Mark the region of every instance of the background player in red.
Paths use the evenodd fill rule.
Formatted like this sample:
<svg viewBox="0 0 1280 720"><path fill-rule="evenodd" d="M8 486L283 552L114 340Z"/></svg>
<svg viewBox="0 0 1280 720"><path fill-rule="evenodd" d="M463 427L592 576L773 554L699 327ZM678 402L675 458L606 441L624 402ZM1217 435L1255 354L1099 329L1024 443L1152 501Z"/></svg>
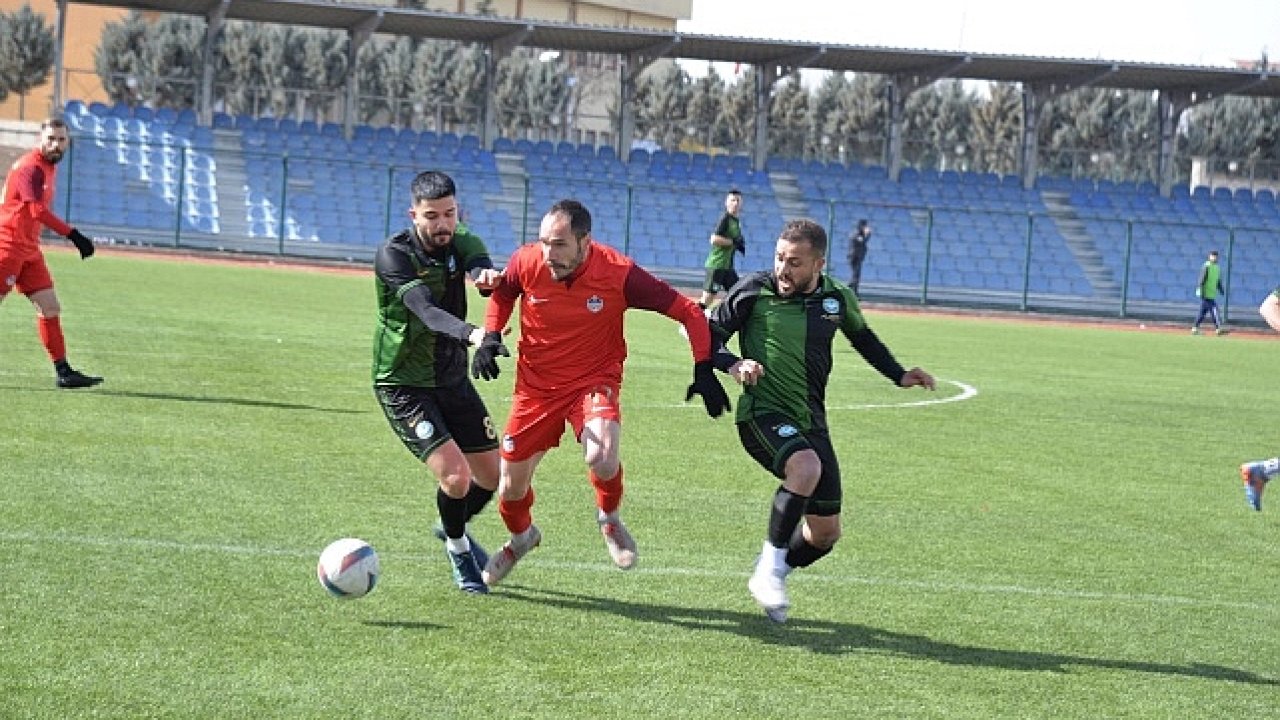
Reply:
<svg viewBox="0 0 1280 720"><path fill-rule="evenodd" d="M83 260L94 254L94 246L91 240L50 211L56 184L56 164L62 159L70 144L68 129L62 119L52 118L42 123L37 147L14 162L4 184L0 209L0 302L14 289L27 296L37 309L37 326L39 337L55 367L57 386L61 388L80 388L100 384L103 378L82 374L71 367L66 360L65 342L60 321L61 308L52 279L39 244L41 226L47 227L75 244Z"/></svg>
<svg viewBox="0 0 1280 720"><path fill-rule="evenodd" d="M684 324L695 360L693 383L687 388L686 401L700 394L709 415L716 418L730 408L728 396L713 374L709 325L699 306L616 250L592 240L590 212L578 201L562 200L553 205L541 222L539 240L515 250L488 304L485 322L487 338L473 357L473 375L491 380L498 373L494 351L518 299L520 303L520 338L512 409L502 439L498 510L512 537L484 568L484 581L491 585L502 581L517 561L540 542L541 534L532 521L533 492L531 483L534 470L548 449L557 446L567 421L583 447L589 480L596 491L598 523L614 564L626 570L636 563L636 544L617 514L623 494L623 470L619 457L621 421L620 394L626 350L622 316L629 307L659 312Z"/></svg>

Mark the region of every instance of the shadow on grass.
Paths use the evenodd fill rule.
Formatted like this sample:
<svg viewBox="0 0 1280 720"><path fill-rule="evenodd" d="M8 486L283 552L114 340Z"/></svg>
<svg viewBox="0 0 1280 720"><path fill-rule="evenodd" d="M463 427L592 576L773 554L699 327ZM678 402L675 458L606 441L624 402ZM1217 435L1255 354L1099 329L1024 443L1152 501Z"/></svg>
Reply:
<svg viewBox="0 0 1280 720"><path fill-rule="evenodd" d="M394 629L429 631L441 630L446 629L446 626L428 622L414 621L365 621L363 624L370 626Z"/></svg>
<svg viewBox="0 0 1280 720"><path fill-rule="evenodd" d="M658 623L695 630L723 632L754 639L768 644L798 648L829 655L864 652L919 658L957 666L987 667L1023 671L1067 673L1073 667L1089 667L1273 686L1280 685L1280 681L1240 669L1201 663L1182 665L1154 662L1115 660L1054 653L1009 650L953 644L934 640L924 636L892 632L866 625L793 618L784 625L773 624L761 614L726 610L634 603L621 600L504 584L501 590L503 596L525 602L577 611L608 613L639 622Z"/></svg>
<svg viewBox="0 0 1280 720"><path fill-rule="evenodd" d="M0 390L15 390L82 395L104 395L116 397L197 403L219 404L289 410L297 410L341 414L362 414L370 411L323 407L298 403L290 403L248 398L197 396L172 393L146 392L114 390L100 387L70 391L54 388L6 387L0 386Z"/></svg>

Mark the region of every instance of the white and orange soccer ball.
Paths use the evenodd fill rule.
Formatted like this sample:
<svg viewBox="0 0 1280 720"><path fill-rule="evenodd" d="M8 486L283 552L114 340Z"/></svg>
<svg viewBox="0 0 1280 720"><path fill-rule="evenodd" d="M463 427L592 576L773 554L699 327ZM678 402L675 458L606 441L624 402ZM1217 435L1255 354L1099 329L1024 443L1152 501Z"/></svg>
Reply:
<svg viewBox="0 0 1280 720"><path fill-rule="evenodd" d="M380 573L380 562L376 551L365 541L355 538L344 538L335 541L326 547L321 554L317 567L317 576L320 583L331 595L342 599L353 599L362 597L374 589Z"/></svg>

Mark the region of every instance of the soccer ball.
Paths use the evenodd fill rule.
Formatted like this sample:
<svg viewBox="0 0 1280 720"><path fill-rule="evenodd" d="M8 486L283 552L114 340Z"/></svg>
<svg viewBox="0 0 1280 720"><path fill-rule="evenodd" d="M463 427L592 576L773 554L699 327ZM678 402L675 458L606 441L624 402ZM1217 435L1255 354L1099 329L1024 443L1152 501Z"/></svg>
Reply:
<svg viewBox="0 0 1280 720"><path fill-rule="evenodd" d="M317 576L320 583L331 595L343 599L355 599L363 596L374 590L380 571L380 565L377 553L367 542L356 538L343 538L328 545L321 553L317 567Z"/></svg>

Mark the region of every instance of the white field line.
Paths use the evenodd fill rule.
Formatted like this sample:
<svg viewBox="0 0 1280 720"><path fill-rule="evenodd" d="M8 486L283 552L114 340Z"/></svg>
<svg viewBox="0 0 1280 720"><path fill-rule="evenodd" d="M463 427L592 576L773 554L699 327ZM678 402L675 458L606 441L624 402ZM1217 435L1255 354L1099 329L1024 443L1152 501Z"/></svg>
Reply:
<svg viewBox="0 0 1280 720"><path fill-rule="evenodd" d="M826 407L828 411L905 408L923 407L967 400L976 397L979 393L978 388L959 381L937 378L936 383L952 385L960 390L958 394L927 398L922 400L889 403L841 404L828 403ZM696 399L686 403L626 403L624 397L624 408L660 408L665 409L682 408L702 409L702 404ZM914 393L919 389L913 388L908 391Z"/></svg>
<svg viewBox="0 0 1280 720"><path fill-rule="evenodd" d="M1017 585L900 579L887 577L839 575L803 572L803 581L839 585L856 585L910 589L938 593L960 593L984 595L1017 595L1038 598L1096 601L1123 604L1177 606L1255 611L1278 611L1280 604L1275 603L1141 593L1106 592ZM122 538L76 535L62 533L0 532L0 543L26 543L74 545L114 549L127 548L170 552L293 557L313 562L318 556L318 550L309 550L215 543L192 543L146 538ZM738 571L695 568L641 566L630 572L658 576L668 576L746 579L750 574L747 570ZM536 558L535 563L541 567L587 573L617 572L613 566L605 563L566 562ZM408 553L396 553L382 557L399 562L426 563L441 562L437 556Z"/></svg>

